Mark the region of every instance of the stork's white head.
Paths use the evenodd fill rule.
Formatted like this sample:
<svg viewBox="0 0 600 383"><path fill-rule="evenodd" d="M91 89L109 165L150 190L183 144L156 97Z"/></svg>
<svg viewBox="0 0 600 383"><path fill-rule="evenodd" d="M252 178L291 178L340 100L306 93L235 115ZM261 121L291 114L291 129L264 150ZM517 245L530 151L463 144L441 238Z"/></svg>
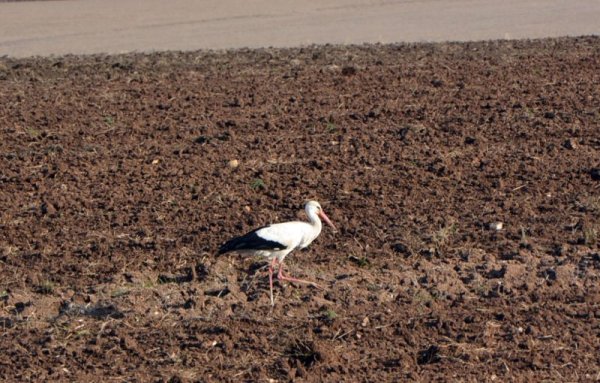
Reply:
<svg viewBox="0 0 600 383"><path fill-rule="evenodd" d="M311 217L315 216L315 215L322 219L335 230L337 230L337 229L324 212L319 202L315 201L308 201L305 205L305 210L308 216Z"/></svg>

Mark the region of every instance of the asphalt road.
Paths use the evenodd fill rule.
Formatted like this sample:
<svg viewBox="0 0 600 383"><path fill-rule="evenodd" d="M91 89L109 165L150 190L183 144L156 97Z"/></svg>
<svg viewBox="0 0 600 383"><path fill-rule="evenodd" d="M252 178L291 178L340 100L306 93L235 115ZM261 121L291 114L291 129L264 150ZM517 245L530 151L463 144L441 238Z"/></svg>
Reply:
<svg viewBox="0 0 600 383"><path fill-rule="evenodd" d="M600 0L301 0L85 0L5 2L0 1L0 56L25 57L35 55L51 55L131 52L136 51L218 49L246 47L281 47L328 43L373 43L437 41L458 41L508 38L513 39L600 34Z"/></svg>

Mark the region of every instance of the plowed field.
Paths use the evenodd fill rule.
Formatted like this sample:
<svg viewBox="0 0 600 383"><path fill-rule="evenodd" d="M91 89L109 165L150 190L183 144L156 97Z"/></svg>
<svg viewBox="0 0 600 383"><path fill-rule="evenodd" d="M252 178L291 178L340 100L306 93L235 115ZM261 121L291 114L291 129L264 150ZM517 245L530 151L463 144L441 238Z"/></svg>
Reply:
<svg viewBox="0 0 600 383"><path fill-rule="evenodd" d="M585 37L552 40L302 48L18 59L0 58L0 381L272 382L497 381L600 381L600 38ZM321 287L275 283L275 307L270 306L265 260L234 255L214 256L223 241L265 224L304 217L303 202L316 198L340 231L325 227L320 237L306 250L292 253L285 262L291 275L316 281Z"/></svg>

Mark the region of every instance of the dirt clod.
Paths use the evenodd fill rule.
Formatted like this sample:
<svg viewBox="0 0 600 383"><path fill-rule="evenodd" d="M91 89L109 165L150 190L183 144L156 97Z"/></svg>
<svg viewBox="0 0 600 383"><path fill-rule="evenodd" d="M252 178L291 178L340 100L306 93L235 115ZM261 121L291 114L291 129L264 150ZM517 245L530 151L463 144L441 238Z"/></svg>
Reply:
<svg viewBox="0 0 600 383"><path fill-rule="evenodd" d="M417 363L420 365L435 363L439 362L441 358L439 354L440 349L437 345L432 345L426 349L419 351L417 359Z"/></svg>

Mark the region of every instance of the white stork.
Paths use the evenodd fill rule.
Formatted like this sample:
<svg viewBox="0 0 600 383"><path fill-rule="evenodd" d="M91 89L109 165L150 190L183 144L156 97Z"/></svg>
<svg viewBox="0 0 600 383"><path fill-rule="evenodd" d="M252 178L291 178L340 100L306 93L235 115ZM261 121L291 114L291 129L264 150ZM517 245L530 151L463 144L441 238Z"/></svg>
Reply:
<svg viewBox="0 0 600 383"><path fill-rule="evenodd" d="M320 218L326 222L335 230L337 229L329 219L318 202L310 201L305 204L305 210L310 222L294 221L274 224L256 229L242 236L231 239L221 246L217 255L229 252L236 252L246 255L262 256L270 259L269 270L270 296L272 305L274 305L273 292L273 268L278 263L279 267L277 276L279 280L285 280L294 282L307 283L316 286L313 282L297 279L283 274L283 260L292 250L305 248L316 239L322 229L322 224Z"/></svg>

